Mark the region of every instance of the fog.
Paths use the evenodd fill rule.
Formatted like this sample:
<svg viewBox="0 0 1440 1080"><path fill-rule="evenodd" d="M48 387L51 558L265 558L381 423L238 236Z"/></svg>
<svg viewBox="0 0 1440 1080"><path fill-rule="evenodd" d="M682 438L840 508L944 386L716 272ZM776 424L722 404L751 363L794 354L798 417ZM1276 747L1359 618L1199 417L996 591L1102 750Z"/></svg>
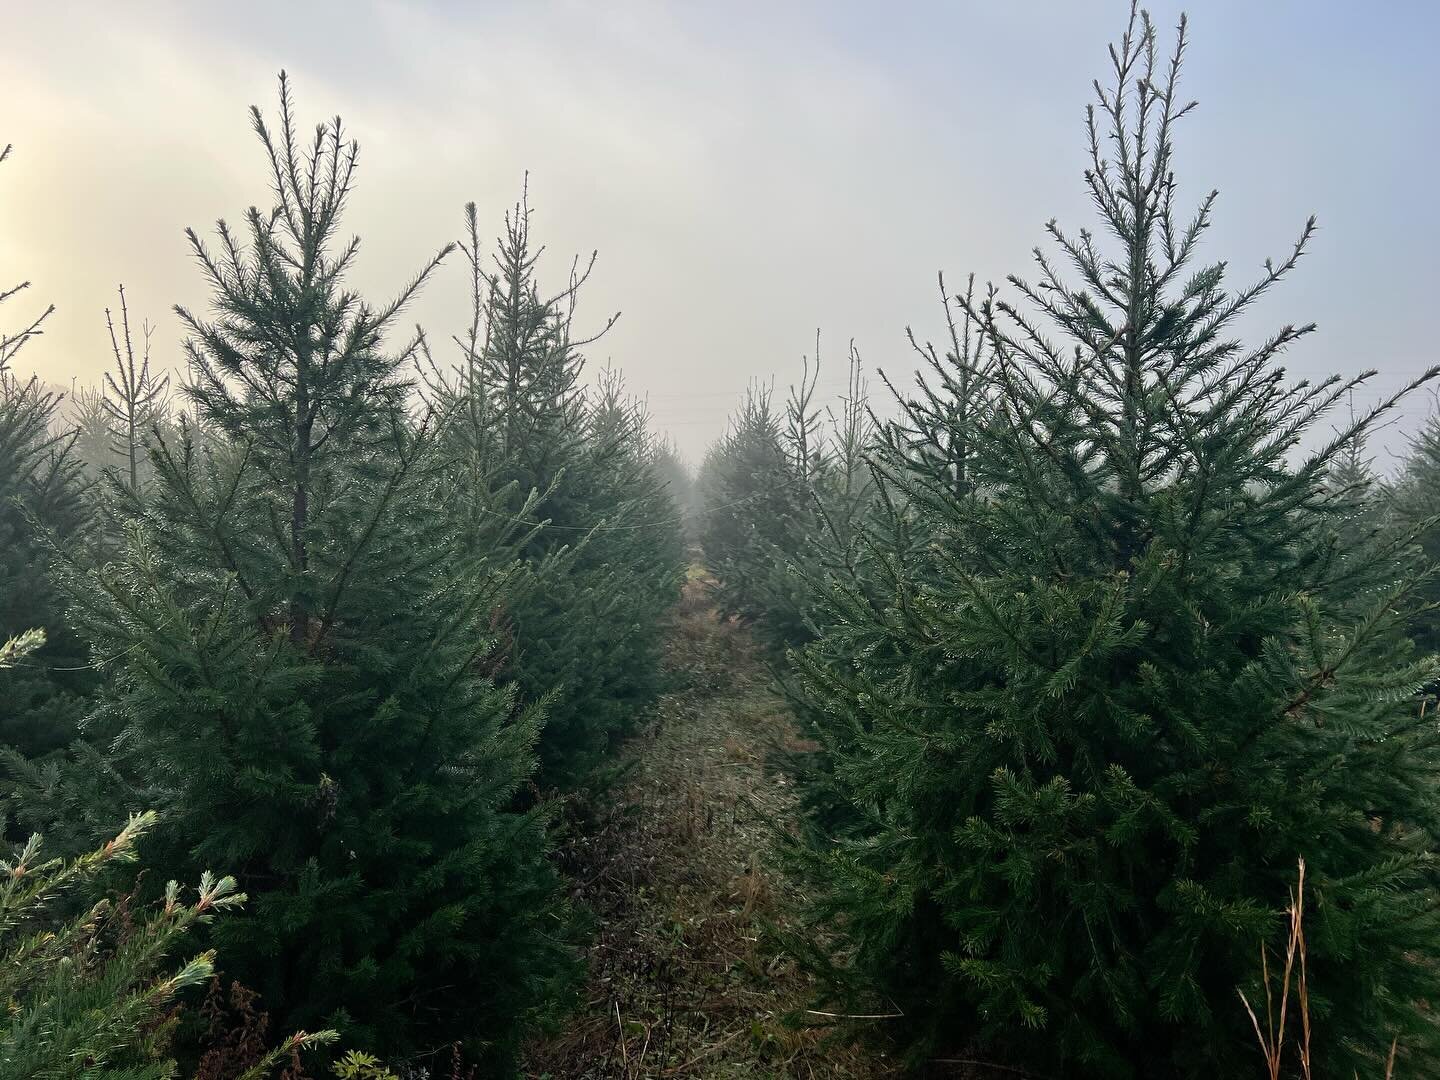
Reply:
<svg viewBox="0 0 1440 1080"><path fill-rule="evenodd" d="M595 355L620 366L692 463L720 432L737 396L752 378L789 380L820 327L831 359L821 389L841 387L845 341L855 337L870 367L910 367L903 327L939 333L935 272L993 278L1025 270L1046 218L1084 224L1082 105L1120 5L1099 3L861 5L463 4L282 4L267 1L226 10L183 4L10 4L3 132L16 155L0 176L0 258L60 309L25 359L47 381L95 381L109 358L102 311L124 281L135 312L157 323L156 362L176 363L180 333L170 305L204 303L181 234L266 200L264 161L248 127L247 105L272 105L276 72L288 70L306 121L338 113L362 144L361 177L347 225L365 241L355 280L366 293L385 295L436 246L459 234L462 203L473 198L495 229L528 173L537 237L547 244L552 280L576 253L601 253L579 321L599 326L615 310L625 314ZM1425 313L1440 284L1432 194L1438 156L1432 120L1440 82L1428 55L1440 16L1428 3L1388 4L1383 20L1353 4L1222 2L1198 11L1185 90L1202 103L1181 134L1178 165L1186 195L1222 191L1206 252L1248 273L1290 243L1308 212L1318 213L1322 230L1309 258L1263 319L1319 319L1322 329L1290 358L1304 374L1381 367L1377 394L1433 359ZM442 341L464 321L464 275L452 264L413 312ZM1179 5L1153 5L1160 25L1173 25Z"/></svg>

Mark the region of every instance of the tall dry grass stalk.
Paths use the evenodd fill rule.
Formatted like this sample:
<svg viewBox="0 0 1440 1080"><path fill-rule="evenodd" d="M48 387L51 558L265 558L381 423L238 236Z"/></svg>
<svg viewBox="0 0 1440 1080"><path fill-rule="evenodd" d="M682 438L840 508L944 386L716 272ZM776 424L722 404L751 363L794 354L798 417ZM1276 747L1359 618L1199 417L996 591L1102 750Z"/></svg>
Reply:
<svg viewBox="0 0 1440 1080"><path fill-rule="evenodd" d="M1262 979L1264 984L1266 1021L1263 1029L1256 1012L1242 990L1237 991L1250 1018L1265 1061L1269 1080L1280 1080L1293 975L1301 1029L1296 1051L1303 1080L1312 1080L1311 1034L1307 974L1307 952L1303 921L1304 915L1305 863L1302 857L1298 862L1298 879L1287 909L1289 928L1277 1015L1269 967L1268 951L1263 942L1261 948ZM1385 1080L1393 1080L1397 1043L1393 1039L1386 1062Z"/></svg>

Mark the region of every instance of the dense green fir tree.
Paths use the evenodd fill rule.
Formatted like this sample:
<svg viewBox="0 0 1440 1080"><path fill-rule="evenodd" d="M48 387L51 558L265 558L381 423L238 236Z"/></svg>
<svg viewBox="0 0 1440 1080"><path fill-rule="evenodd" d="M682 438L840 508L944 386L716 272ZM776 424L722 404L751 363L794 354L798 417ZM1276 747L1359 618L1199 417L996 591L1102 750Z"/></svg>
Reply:
<svg viewBox="0 0 1440 1080"><path fill-rule="evenodd" d="M1185 219L1175 205L1171 138L1189 107L1175 95L1186 26L1167 62L1148 16L1136 14L1113 53L1114 79L1087 115L1092 159L1084 177L1101 225L1074 235L1048 226L1059 260L1037 251L1038 282L1009 279L1023 305L990 296L958 300L970 322L923 392L902 399L902 417L873 458L884 510L865 530L866 579L836 575L826 596L829 630L794 657L807 705L856 820L814 855L828 888L819 914L849 942L845 973L915 1038L916 1056L957 1049L1054 1076L1242 1075L1255 1049L1236 987L1255 997L1261 942L1279 940L1297 856L1306 858L1309 1001L1316 1059L1337 1074L1380 1075L1392 1039L1398 1039L1401 1075L1436 1075L1440 1042L1432 1004L1440 998L1440 871L1434 844L1440 821L1440 732L1416 695L1438 663L1413 651L1402 630L1421 600L1403 537L1343 557L1337 537L1345 523L1326 478L1376 418L1369 412L1311 451L1318 422L1361 380L1288 383L1278 356L1312 328L1289 325L1250 348L1233 338L1236 322L1301 260L1314 226L1252 285L1229 289L1226 265L1196 262L1216 196Z"/></svg>
<svg viewBox="0 0 1440 1080"><path fill-rule="evenodd" d="M796 630L789 635L787 645L798 645L824 631L826 614L814 601L817 586L835 573L856 581L860 573L861 545L865 526L879 508L869 457L879 436L869 404L869 393L860 354L851 342L846 389L835 405L826 408L826 424L816 427L822 450L816 455L809 482L809 511L817 531L792 554L792 563L805 583L799 606L789 618Z"/></svg>
<svg viewBox="0 0 1440 1080"><path fill-rule="evenodd" d="M800 382L789 389L783 420L775 414L764 390L748 392L725 437L710 449L699 482L702 515L697 533L718 583L715 590L721 611L745 619L765 649L772 676L803 724L810 702L785 661L785 650L805 644L824 632L830 609L817 601L826 582L837 575L858 586L870 576L861 545L879 506L868 457L878 438L859 352L851 342L846 387L838 402L823 411L813 403L820 374L820 341L817 333L815 364L805 363ZM776 759L796 778L804 811L801 825L810 837L822 836L855 816L833 780L831 757L809 743L777 748Z"/></svg>
<svg viewBox="0 0 1440 1080"><path fill-rule="evenodd" d="M594 635L603 642L603 675L591 694L609 710L601 723L610 732L629 732L663 689L661 654L669 609L678 599L686 562L683 529L684 509L671 490L663 465L663 446L652 433L645 405L630 395L618 371L603 371L589 393L587 453L575 463L586 471L586 500L598 523L578 551L579 572L597 583L596 592L582 603L594 607Z"/></svg>
<svg viewBox="0 0 1440 1080"><path fill-rule="evenodd" d="M544 808L510 809L528 775L541 717L488 677L497 639L489 613L503 603L514 569L508 553L469 549L446 511L450 480L436 465L431 425L409 415L411 346L386 352L384 335L446 252L442 252L386 306L373 308L345 284L359 241L338 239L358 154L335 120L302 141L283 74L278 126L251 110L271 174L273 208L247 212L243 233L218 225L218 250L189 234L194 257L211 292L211 318L177 309L188 330L190 378L182 391L194 416L150 449L154 481L116 513L128 521L117 558L99 569L75 569L68 584L77 616L111 680L94 723L163 818L146 850L162 875L228 866L251 897L248 908L212 931L230 975L251 987L286 1026L336 1026L352 1044L403 1054L462 1040L493 1063L503 1061L568 980L573 964L546 850Z"/></svg>
<svg viewBox="0 0 1440 1080"><path fill-rule="evenodd" d="M652 442L652 466L670 500L682 518L682 539L687 542L693 542L696 534L698 504L695 478L690 467L682 457L678 448L671 437L666 436Z"/></svg>
<svg viewBox="0 0 1440 1080"><path fill-rule="evenodd" d="M815 362L806 361L800 382L789 389L782 417L773 405L771 390L758 386L748 391L725 436L708 452L699 480L703 517L698 533L708 561L718 578L717 597L722 612L749 620L774 653L809 640L816 632L817 607L812 603L814 581L831 570L854 566L859 523L866 517L875 496L866 455L875 436L860 354L851 343L846 391L835 405L822 410L814 401L820 373L820 345L817 333Z"/></svg>
<svg viewBox="0 0 1440 1080"><path fill-rule="evenodd" d="M59 401L34 380L22 382L0 371L0 529L0 639L34 628L45 631L45 643L0 675L0 744L31 758L59 748L75 737L86 699L95 682L84 647L67 624L50 569L56 545L79 541L86 513L77 463L71 454L68 438L51 430Z"/></svg>
<svg viewBox="0 0 1440 1080"><path fill-rule="evenodd" d="M1363 432L1353 438L1340 451L1325 476L1325 493L1333 503L1340 519L1337 537L1340 549L1345 553L1362 548L1380 538L1388 518L1384 488L1366 451L1367 442Z"/></svg>
<svg viewBox="0 0 1440 1080"><path fill-rule="evenodd" d="M522 200L509 215L487 269L473 204L466 207L466 237L461 243L471 274L472 314L460 345L460 362L447 371L432 362L431 391L443 438L460 477L451 507L459 530L479 543L492 544L497 524L509 524L510 544L524 566L524 577L494 618L510 643L502 674L529 701L545 696L547 717L540 743L541 777L547 785L573 786L587 778L617 736L629 729L661 690L660 657L664 614L676 597L684 563L679 511L667 491L643 411L625 396L621 382L607 374L589 389L583 384L584 348L597 338L577 339L572 332L576 301L594 260L555 295L541 294L535 271L542 251L531 246L529 204Z"/></svg>
<svg viewBox="0 0 1440 1080"><path fill-rule="evenodd" d="M1365 521L1373 528L1373 518L1380 516L1379 527L1414 536L1425 560L1430 563L1440 563L1440 413L1432 412L1411 441L1400 475L1377 511L1371 509ZM1428 608L1411 620L1411 632L1420 650L1440 653L1440 615ZM1440 583L1430 578L1422 588L1422 595L1433 604L1440 604Z"/></svg>
<svg viewBox="0 0 1440 1080"><path fill-rule="evenodd" d="M798 459L787 439L787 418L775 407L772 387L757 386L749 388L724 437L708 451L698 479L703 514L698 535L707 562L717 577L716 600L721 614L743 618L756 626L766 644L775 647L805 636L801 625L802 591L789 569L790 562L817 531L811 511L809 473L812 462L808 454Z"/></svg>
<svg viewBox="0 0 1440 1080"><path fill-rule="evenodd" d="M21 318L22 325L0 332L0 642L31 630L43 631L45 641L0 672L0 746L29 758L60 748L74 737L87 694L94 684L84 647L64 621L61 601L50 574L53 546L77 541L86 517L83 492L69 438L55 421L60 399L34 379L20 380L13 371L14 358L41 334L53 307ZM24 297L28 282L0 291L0 305ZM9 157L10 147L0 151L0 163Z"/></svg>

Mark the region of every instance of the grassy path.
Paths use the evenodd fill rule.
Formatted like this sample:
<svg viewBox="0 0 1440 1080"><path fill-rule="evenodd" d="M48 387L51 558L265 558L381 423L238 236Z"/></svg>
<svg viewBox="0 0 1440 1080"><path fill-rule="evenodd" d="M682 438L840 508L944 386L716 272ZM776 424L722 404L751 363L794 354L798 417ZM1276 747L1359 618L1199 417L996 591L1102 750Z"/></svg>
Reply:
<svg viewBox="0 0 1440 1080"><path fill-rule="evenodd" d="M702 580L692 580L677 611L667 661L680 687L662 700L649 727L627 747L631 768L616 788L597 799L605 806L561 852L579 900L598 920L581 1007L563 1032L530 1047L525 1074L533 1078L638 1078L875 1077L888 1072L858 1049L817 1029L785 1023L786 1015L804 1017L812 996L808 978L766 942L765 923L784 927L800 915L800 895L774 859L774 828L795 820L797 799L785 777L764 766L771 749L796 737L744 630L720 620L710 608Z"/></svg>

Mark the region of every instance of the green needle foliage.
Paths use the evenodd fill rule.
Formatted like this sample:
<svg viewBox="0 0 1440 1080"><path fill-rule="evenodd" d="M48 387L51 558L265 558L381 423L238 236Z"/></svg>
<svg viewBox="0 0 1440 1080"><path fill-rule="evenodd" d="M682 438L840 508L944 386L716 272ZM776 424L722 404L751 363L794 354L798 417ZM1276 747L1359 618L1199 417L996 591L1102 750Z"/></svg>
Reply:
<svg viewBox="0 0 1440 1080"><path fill-rule="evenodd" d="M491 617L509 645L498 675L527 701L545 700L547 719L538 744L543 784L572 788L589 780L617 738L628 732L661 691L660 656L665 614L677 597L684 563L680 509L667 490L659 452L642 407L627 397L618 375L607 371L591 386L584 385L584 348L600 335L581 340L573 332L575 305L593 264L574 270L564 290L543 295L536 277L541 250L531 246L529 205L523 200L510 214L487 267L473 203L466 207L466 238L459 244L470 266L472 309L467 331L457 338L461 360L448 371L431 360L429 386L444 449L458 478L450 509L455 527L474 547L504 543L524 568L517 587Z"/></svg>
<svg viewBox="0 0 1440 1080"><path fill-rule="evenodd" d="M1288 325L1252 347L1235 338L1235 324L1301 260L1315 225L1253 284L1230 288L1226 264L1197 262L1216 196L1180 216L1171 139L1190 106L1177 96L1186 25L1167 61L1148 16L1135 14L1112 54L1113 80L1087 114L1091 158L1084 178L1100 224L1074 235L1048 225L1057 256L1036 251L1037 280L1008 279L1021 301L962 295L963 329L871 457L883 507L864 528L861 571L831 576L823 637L794 655L797 682L854 820L813 855L828 887L820 912L849 942L848 982L901 1014L920 1057L963 1048L1051 1075L1109 1077L1243 1075L1253 1048L1236 987L1255 999L1258 948L1284 931L1282 908L1297 855L1307 860L1309 999L1317 1058L1340 1074L1380 1075L1393 1038L1402 1049L1397 1075L1434 1075L1440 1041L1432 1004L1440 998L1439 730L1416 696L1438 663L1413 651L1403 632L1422 580L1402 538L1345 554L1337 538L1348 522L1326 479L1389 402L1312 448L1318 422L1364 379L1288 383L1279 356L1313 327Z"/></svg>
<svg viewBox="0 0 1440 1080"><path fill-rule="evenodd" d="M73 739L95 680L87 665L85 647L62 618L62 603L50 570L55 545L78 541L86 515L78 465L71 452L71 439L55 430L59 398L34 379L17 379L12 363L22 350L43 334L44 324L54 311L52 306L21 320L20 328L0 331L0 643L40 630L23 656L12 652L7 663L0 666L0 746L8 756L37 757L53 752ZM29 281L0 290L0 306L25 296ZM10 146L0 151L0 163L9 158Z"/></svg>
<svg viewBox="0 0 1440 1080"><path fill-rule="evenodd" d="M0 1033L0 1075L43 1080L101 1077L111 1080L160 1080L178 1075L167 1049L175 1026L172 1009L179 994L212 978L215 968L213 950L200 953L173 970L163 970L181 938L222 912L235 912L245 901L233 878L202 873L194 902L185 902L180 886L172 880L155 907L136 911L129 896L115 902L102 898L71 918L56 910L111 866L135 862L137 841L156 824L155 813L133 815L123 830L97 850L71 860L44 859L38 834L18 849L13 859L0 863L0 1000L7 1002L7 1025ZM333 1041L335 1033L297 1034L267 1054L238 1080L262 1080L297 1049Z"/></svg>
<svg viewBox="0 0 1440 1080"><path fill-rule="evenodd" d="M789 389L782 416L768 387L750 387L723 438L708 453L698 481L704 509L699 535L707 561L717 575L716 599L721 612L748 620L775 657L815 636L820 612L812 600L813 580L831 571L854 571L857 530L873 503L874 490L865 456L875 436L860 354L851 343L846 390L836 405L822 410L814 401L821 370L819 334L813 365L807 357L800 382Z"/></svg>
<svg viewBox="0 0 1440 1080"><path fill-rule="evenodd" d="M159 425L165 422L169 376L151 371L150 349L153 330L148 322L141 323L142 351L137 358L124 286L118 289L120 316L118 329L112 312L107 307L105 315L114 362L113 370L105 372L102 391L89 402L81 402L81 419L88 419L86 405L98 410L105 446L90 448L95 452L85 461L92 469L110 467L116 479L138 495L148 478L148 457L145 446ZM83 435L95 436L94 426L77 423Z"/></svg>
<svg viewBox="0 0 1440 1080"><path fill-rule="evenodd" d="M247 212L243 234L220 222L214 249L190 233L193 254L212 296L209 317L178 309L189 331L190 380L181 390L193 412L172 435L155 437L144 499L117 485L115 519L127 522L113 561L69 576L75 612L110 678L95 726L112 741L115 762L165 814L151 847L162 873L229 865L253 902L212 932L232 976L252 988L286 1026L335 1026L357 1045L394 1055L463 1040L493 1064L501 1062L569 979L573 965L547 851L544 808L510 809L530 773L541 716L489 677L498 639L489 614L503 603L516 573L509 552L477 549L456 533L445 507L451 492L430 420L410 414L412 344L387 352L385 335L446 252L442 250L389 304L374 308L345 284L359 241L338 234L359 152L335 121L302 142L283 74L278 126L252 112L270 171L272 207Z"/></svg>
<svg viewBox="0 0 1440 1080"><path fill-rule="evenodd" d="M717 605L723 614L740 617L775 632L764 634L770 644L783 643L795 634L803 638L798 605L790 594L795 585L788 565L815 530L805 478L786 440L785 418L776 409L770 387L751 387L731 421L725 437L709 451L698 481L705 513L699 535L707 562L717 576Z"/></svg>
<svg viewBox="0 0 1440 1080"><path fill-rule="evenodd" d="M74 737L95 679L86 662L86 649L63 619L63 603L51 572L57 543L70 547L81 539L86 512L77 463L70 453L69 439L52 431L59 400L33 380L21 382L0 368L0 638L8 638L35 628L45 632L45 643L0 673L0 744L30 758L61 748Z"/></svg>
<svg viewBox="0 0 1440 1080"><path fill-rule="evenodd" d="M1433 565L1440 562L1440 415L1432 412L1412 440L1402 471L1385 506L1387 530L1414 537L1426 562ZM1440 604L1440 582L1431 577L1422 587L1422 594L1430 605L1411 622L1411 633L1420 649L1427 652L1440 652L1440 620L1433 605Z"/></svg>

